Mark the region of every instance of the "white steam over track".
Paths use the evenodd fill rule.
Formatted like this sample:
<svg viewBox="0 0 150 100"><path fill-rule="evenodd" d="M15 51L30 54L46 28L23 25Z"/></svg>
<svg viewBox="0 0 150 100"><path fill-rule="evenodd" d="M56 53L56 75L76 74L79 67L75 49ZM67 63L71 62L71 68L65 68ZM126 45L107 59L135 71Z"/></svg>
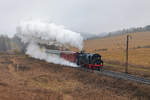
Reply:
<svg viewBox="0 0 150 100"><path fill-rule="evenodd" d="M27 54L35 58L37 58L45 60L49 62L56 63L56 64L60 64L72 66L76 66L76 65L67 61L63 59L58 56L53 56L43 51L45 50L41 50L39 46L37 45L42 41L48 41L52 43L56 42L63 45L67 45L78 48L80 50L82 50L83 46L83 38L80 33L78 33L71 31L67 29L63 26L61 25L57 25L54 23L50 23L49 21L35 20L29 20L25 21L22 21L18 27L17 28L17 36L21 38L22 42L26 43L28 44L27 49L26 55ZM47 45L49 45L48 43Z"/></svg>

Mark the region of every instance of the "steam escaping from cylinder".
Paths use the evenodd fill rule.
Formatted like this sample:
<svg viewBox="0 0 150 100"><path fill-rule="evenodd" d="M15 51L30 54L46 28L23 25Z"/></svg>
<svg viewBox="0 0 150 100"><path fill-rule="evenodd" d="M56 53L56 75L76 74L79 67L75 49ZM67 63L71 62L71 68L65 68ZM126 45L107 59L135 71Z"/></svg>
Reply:
<svg viewBox="0 0 150 100"><path fill-rule="evenodd" d="M45 51L45 48L39 48L41 47L37 44L41 43L41 42L48 45L55 44L53 45L58 44L67 45L78 48L80 50L82 50L83 46L83 38L80 34L69 30L64 27L65 26L55 24L48 21L36 20L25 20L27 21L22 21L18 27L17 28L17 34L16 34L20 39L21 37L21 41L27 44L28 44L26 50L27 48L26 54L27 54L35 58L36 58L48 61L49 62L53 62L51 63L66 65L76 67L77 65L68 61L67 61L63 59L58 55L47 54ZM42 41L47 41L45 42Z"/></svg>

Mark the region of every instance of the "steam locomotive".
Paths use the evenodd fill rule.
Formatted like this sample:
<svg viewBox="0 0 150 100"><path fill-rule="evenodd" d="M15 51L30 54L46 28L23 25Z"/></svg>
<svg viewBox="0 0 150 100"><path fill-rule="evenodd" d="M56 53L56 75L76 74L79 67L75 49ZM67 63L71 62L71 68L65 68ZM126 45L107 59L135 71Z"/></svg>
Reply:
<svg viewBox="0 0 150 100"><path fill-rule="evenodd" d="M98 54L83 53L82 52L78 54L77 59L77 63L76 61L77 65L81 65L79 66L87 68L94 70L98 70L102 69L103 65L103 62L100 55Z"/></svg>
<svg viewBox="0 0 150 100"><path fill-rule="evenodd" d="M64 59L73 63L76 63L78 66L94 70L101 70L103 67L103 62L101 58L101 55L97 54L86 53L80 52L81 53L77 52L66 51L52 50L47 50L46 52L51 54L55 54L59 56Z"/></svg>

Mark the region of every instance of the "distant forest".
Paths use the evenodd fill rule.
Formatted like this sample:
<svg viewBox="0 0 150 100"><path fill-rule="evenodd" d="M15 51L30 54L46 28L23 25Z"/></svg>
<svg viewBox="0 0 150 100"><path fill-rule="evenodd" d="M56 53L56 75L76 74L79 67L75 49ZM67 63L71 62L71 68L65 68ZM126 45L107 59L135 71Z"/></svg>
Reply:
<svg viewBox="0 0 150 100"><path fill-rule="evenodd" d="M24 52L25 48L25 46L17 36L15 36L12 38L10 38L6 35L0 35L0 51L2 52L15 50L13 51L19 51Z"/></svg>
<svg viewBox="0 0 150 100"><path fill-rule="evenodd" d="M148 26L142 27L132 28L119 30L118 31L110 32L106 35L108 36L118 35L130 33L143 32L150 31L150 25L146 25Z"/></svg>
<svg viewBox="0 0 150 100"><path fill-rule="evenodd" d="M124 29L111 32L104 32L99 34L95 36L90 36L85 39L88 40L100 38L109 37L119 35L128 34L132 33L130 34L138 32L143 32L150 31L150 25L148 25L144 27L138 27L134 28L136 27L132 28Z"/></svg>

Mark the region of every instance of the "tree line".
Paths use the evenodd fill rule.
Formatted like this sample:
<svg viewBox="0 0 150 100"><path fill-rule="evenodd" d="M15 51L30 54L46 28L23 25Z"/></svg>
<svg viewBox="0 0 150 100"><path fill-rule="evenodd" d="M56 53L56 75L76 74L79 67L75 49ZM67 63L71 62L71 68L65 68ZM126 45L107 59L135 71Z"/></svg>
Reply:
<svg viewBox="0 0 150 100"><path fill-rule="evenodd" d="M16 36L15 36L12 38L11 38L6 35L0 35L0 51L4 51L3 52L11 50L16 50L24 52L25 50L25 44L22 43L20 39Z"/></svg>
<svg viewBox="0 0 150 100"><path fill-rule="evenodd" d="M150 31L150 25L148 25L144 27L138 27L134 28L124 29L112 32L109 32L107 36L110 36L117 35L130 33L143 32Z"/></svg>

